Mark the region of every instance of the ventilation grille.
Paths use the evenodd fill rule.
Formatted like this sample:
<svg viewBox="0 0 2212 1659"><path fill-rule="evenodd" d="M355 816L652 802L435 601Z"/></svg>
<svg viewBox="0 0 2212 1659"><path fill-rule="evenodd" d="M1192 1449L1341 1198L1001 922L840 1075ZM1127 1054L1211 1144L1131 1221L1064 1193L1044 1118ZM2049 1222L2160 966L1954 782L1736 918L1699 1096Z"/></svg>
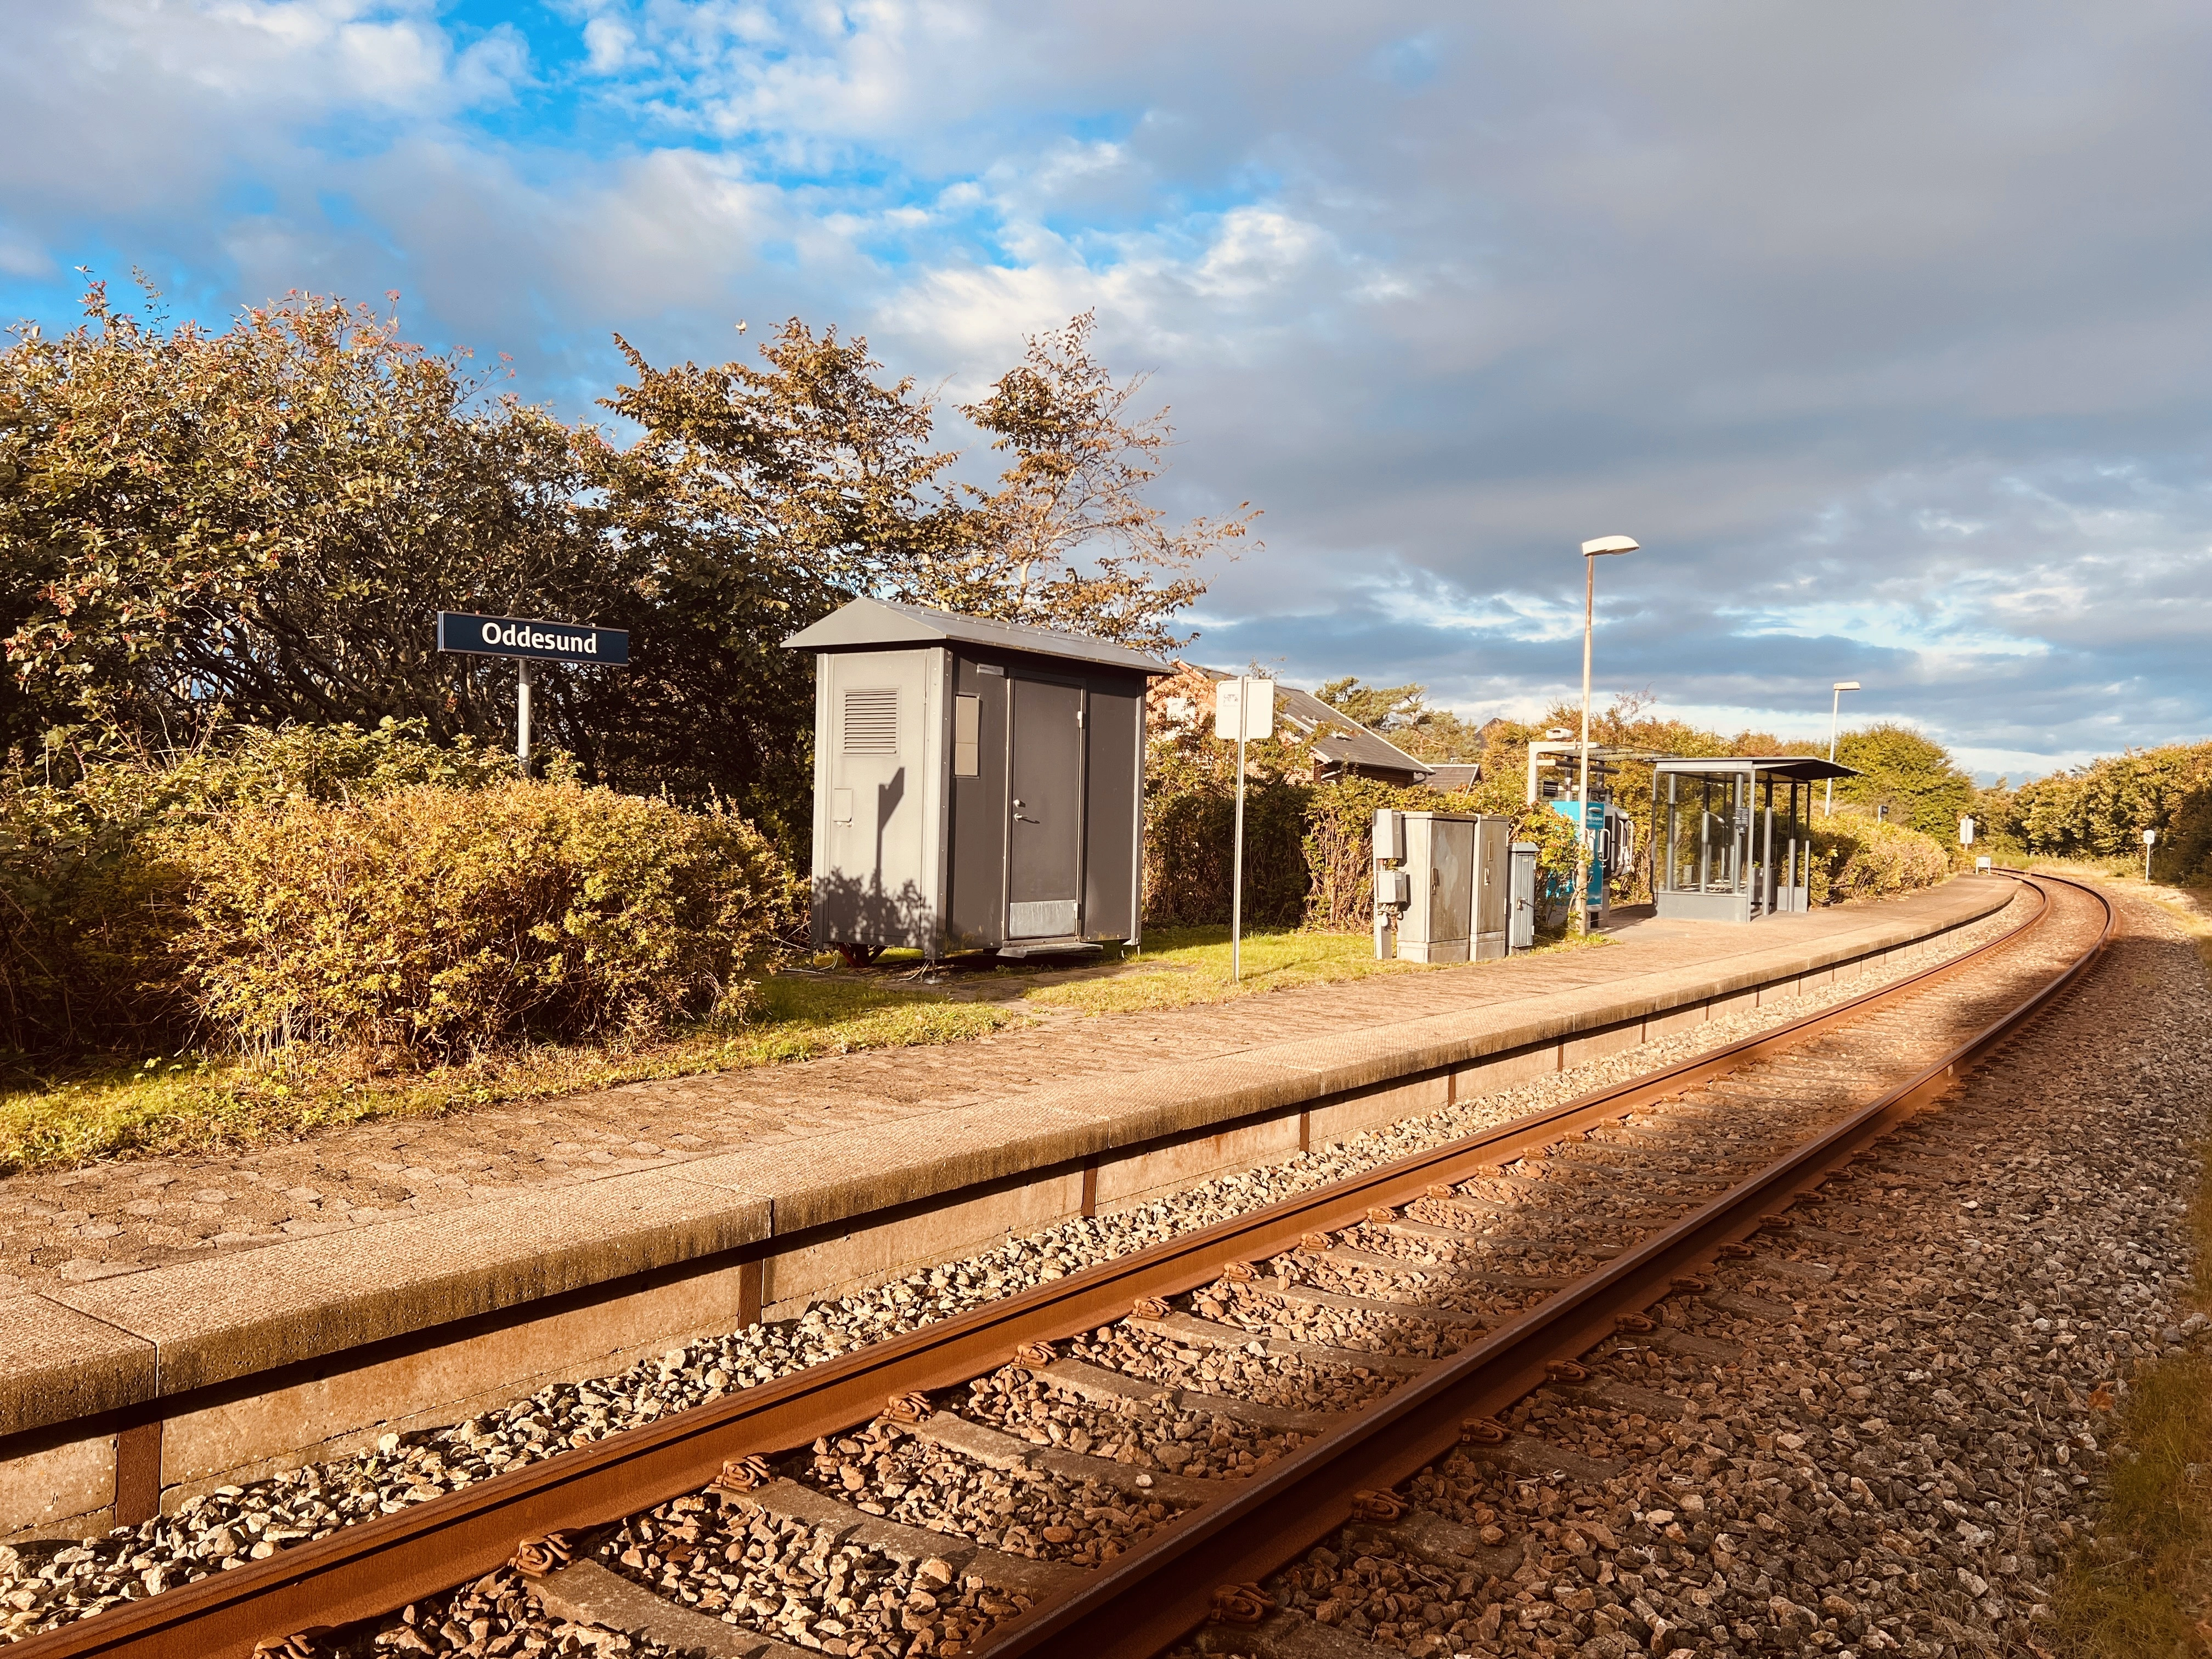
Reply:
<svg viewBox="0 0 2212 1659"><path fill-rule="evenodd" d="M895 755L897 751L898 695L897 688L865 688L848 690L843 693L842 718L842 750L847 754Z"/></svg>

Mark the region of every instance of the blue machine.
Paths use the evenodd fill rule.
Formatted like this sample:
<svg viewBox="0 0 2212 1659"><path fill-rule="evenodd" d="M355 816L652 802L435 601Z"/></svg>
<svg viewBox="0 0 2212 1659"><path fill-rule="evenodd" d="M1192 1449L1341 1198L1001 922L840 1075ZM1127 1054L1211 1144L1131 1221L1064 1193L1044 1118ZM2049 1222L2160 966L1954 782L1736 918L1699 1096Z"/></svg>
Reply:
<svg viewBox="0 0 2212 1659"><path fill-rule="evenodd" d="M1589 851L1585 900L1588 908L1601 913L1606 907L1607 875L1609 869L1626 868L1632 860L1634 830L1626 812L1607 802L1594 799L1588 802L1584 831ZM1554 876L1547 880L1544 897L1547 907L1568 904L1571 878ZM1577 800L1569 798L1550 799L1548 805L1571 825L1577 817Z"/></svg>

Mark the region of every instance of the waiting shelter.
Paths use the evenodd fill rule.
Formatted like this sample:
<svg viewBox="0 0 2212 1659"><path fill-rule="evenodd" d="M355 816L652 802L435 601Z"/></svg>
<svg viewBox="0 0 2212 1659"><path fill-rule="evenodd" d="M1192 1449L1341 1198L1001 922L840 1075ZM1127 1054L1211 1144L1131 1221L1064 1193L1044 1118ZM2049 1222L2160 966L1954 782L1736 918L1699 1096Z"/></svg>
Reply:
<svg viewBox="0 0 2212 1659"><path fill-rule="evenodd" d="M1654 762L1652 888L1658 917L1746 922L1765 916L1809 910L1813 786L1825 780L1860 775L1853 769L1816 757L1664 758Z"/></svg>

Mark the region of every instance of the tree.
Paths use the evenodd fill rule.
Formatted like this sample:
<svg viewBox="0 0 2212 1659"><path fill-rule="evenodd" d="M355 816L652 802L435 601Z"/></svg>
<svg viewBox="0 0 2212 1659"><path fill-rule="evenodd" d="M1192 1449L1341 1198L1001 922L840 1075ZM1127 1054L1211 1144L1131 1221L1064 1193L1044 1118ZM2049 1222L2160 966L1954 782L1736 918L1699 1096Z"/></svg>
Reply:
<svg viewBox="0 0 2212 1659"><path fill-rule="evenodd" d="M1183 644L1167 623L1207 591L1194 570L1205 557L1245 537L1257 513L1247 501L1225 519L1199 518L1170 530L1163 510L1144 500L1144 489L1161 474L1172 432L1165 409L1139 416L1133 408L1149 376L1139 375L1119 386L1091 352L1096 313L1085 312L1059 330L1029 337L1024 362L999 378L988 398L962 410L978 427L996 435L993 448L1012 456L995 490L981 500L966 556L923 571L913 593L921 601L974 614L1060 627L1159 651Z"/></svg>
<svg viewBox="0 0 2212 1659"><path fill-rule="evenodd" d="M399 339L395 324L338 301L301 295L245 313L223 333L166 324L150 289L143 318L118 312L96 282L84 299L85 322L57 340L26 326L0 359L0 547L16 692L6 738L21 744L63 712L172 745L187 742L219 715L268 725L418 718L439 738L488 732L501 722L500 696L462 661L436 656L428 607L524 611L552 598L571 607L605 591L610 575L571 511L580 481L568 429L542 410L487 392L455 356L436 357Z"/></svg>
<svg viewBox="0 0 2212 1659"><path fill-rule="evenodd" d="M1354 676L1326 682L1314 695L1360 725L1380 734L1416 758L1433 763L1475 763L1484 759L1485 738L1481 729L1449 710L1433 708L1425 702L1426 688L1416 683L1395 687L1367 687Z"/></svg>
<svg viewBox="0 0 2212 1659"><path fill-rule="evenodd" d="M1892 820L1936 837L1945 846L1955 841L1959 818L1972 811L1975 792L1972 779L1957 766L1947 749L1909 726L1887 721L1843 734L1838 744L1837 761L1862 773L1860 777L1837 781L1838 798L1870 809L1887 805Z"/></svg>
<svg viewBox="0 0 2212 1659"><path fill-rule="evenodd" d="M79 721L128 746L176 753L227 720L269 726L416 720L434 741L501 738L513 724L514 665L436 653L430 613L440 608L598 622L634 635L628 672L556 667L539 676L534 723L594 781L730 799L798 852L808 822L812 666L781 641L856 594L930 604L1157 646L1172 641L1166 621L1205 590L1191 568L1207 551L1243 536L1252 514L1173 529L1144 499L1170 436L1164 414L1132 415L1141 378L1121 386L1089 352L1090 318L1030 342L1026 359L969 412L1012 457L994 490L946 483L955 453L933 447L934 409L910 380L886 377L864 340L790 320L747 362L657 368L617 336L632 375L605 404L641 432L628 447L505 395L469 370L465 354L434 355L402 339L396 321L338 301L295 295L213 330L169 325L150 290L143 316L118 310L93 283L80 326L53 340L27 326L0 356L0 627L15 672L0 698L0 740L28 747L54 726Z"/></svg>

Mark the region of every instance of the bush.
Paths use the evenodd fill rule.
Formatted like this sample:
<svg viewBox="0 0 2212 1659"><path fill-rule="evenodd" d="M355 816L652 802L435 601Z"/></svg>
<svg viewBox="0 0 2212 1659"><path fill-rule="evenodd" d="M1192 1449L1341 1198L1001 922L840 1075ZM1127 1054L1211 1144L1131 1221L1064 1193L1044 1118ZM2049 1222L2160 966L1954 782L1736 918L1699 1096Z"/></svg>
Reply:
<svg viewBox="0 0 2212 1659"><path fill-rule="evenodd" d="M1945 847L1927 834L1841 811L1833 817L1814 820L1811 837L1814 857L1809 870L1810 901L1816 905L1875 898L1933 885L1946 879L1952 871Z"/></svg>
<svg viewBox="0 0 2212 1659"><path fill-rule="evenodd" d="M419 722L384 722L376 728L243 729L184 755L82 752L58 733L34 765L15 761L0 777L0 1045L46 1055L93 1048L165 1052L207 1039L264 1052L293 1041L445 1055L531 1035L568 1036L651 1027L675 1016L732 1014L744 1001L745 968L792 910L785 868L750 827L720 810L700 813L555 781L525 783L497 750L430 744Z"/></svg>
<svg viewBox="0 0 2212 1659"><path fill-rule="evenodd" d="M751 826L720 809L702 812L574 784L513 780L474 792L423 783L337 803L303 798L226 812L173 838L172 856L185 870L190 924L177 942L200 1012L243 1050L267 1052L295 1042L449 1058L533 1036L567 1039L655 1030L672 1018L739 1015L751 988L744 976L790 907L793 886L779 858Z"/></svg>
<svg viewBox="0 0 2212 1659"><path fill-rule="evenodd" d="M53 732L34 763L15 755L0 775L0 1048L51 1055L93 1047L167 1049L188 1042L197 1016L174 948L190 873L175 861L168 832L240 805L291 799L340 799L432 782L462 790L513 775L513 762L490 748L442 747L427 741L421 722L384 721L375 728L242 729L185 753L163 756L79 747L66 731Z"/></svg>

